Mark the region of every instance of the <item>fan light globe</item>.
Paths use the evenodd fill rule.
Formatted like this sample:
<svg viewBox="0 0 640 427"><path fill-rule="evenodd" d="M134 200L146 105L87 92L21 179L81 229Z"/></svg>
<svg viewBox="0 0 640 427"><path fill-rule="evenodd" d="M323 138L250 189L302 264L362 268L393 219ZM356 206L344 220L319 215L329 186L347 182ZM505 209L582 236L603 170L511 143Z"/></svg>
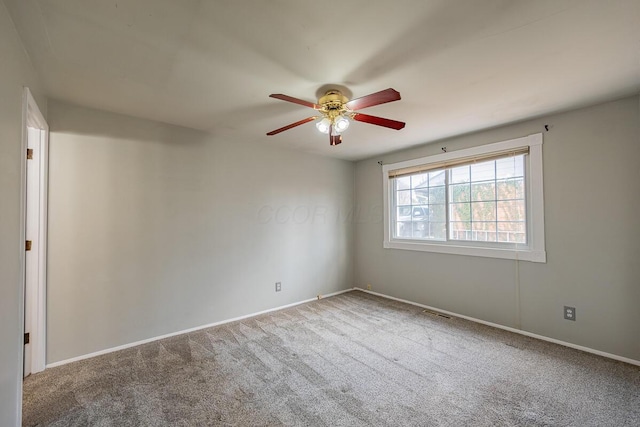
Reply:
<svg viewBox="0 0 640 427"><path fill-rule="evenodd" d="M331 123L331 121L327 118L325 118L315 124L317 128L321 133L328 134L330 129Z"/></svg>
<svg viewBox="0 0 640 427"><path fill-rule="evenodd" d="M342 116L339 116L335 121L334 125L337 132L342 132L346 130L349 127L350 123L348 119Z"/></svg>

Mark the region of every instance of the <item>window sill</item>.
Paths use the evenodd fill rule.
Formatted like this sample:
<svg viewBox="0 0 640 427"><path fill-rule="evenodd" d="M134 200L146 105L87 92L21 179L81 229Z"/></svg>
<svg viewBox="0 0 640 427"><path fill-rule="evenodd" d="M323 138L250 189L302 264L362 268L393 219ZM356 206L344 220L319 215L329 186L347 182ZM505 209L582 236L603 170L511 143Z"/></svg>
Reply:
<svg viewBox="0 0 640 427"><path fill-rule="evenodd" d="M395 249L421 251L448 254L462 255L504 259L519 260L542 263L546 263L546 252L527 248L521 250L490 247L467 246L455 244L448 244L402 241L395 241L385 241L383 245L384 249Z"/></svg>

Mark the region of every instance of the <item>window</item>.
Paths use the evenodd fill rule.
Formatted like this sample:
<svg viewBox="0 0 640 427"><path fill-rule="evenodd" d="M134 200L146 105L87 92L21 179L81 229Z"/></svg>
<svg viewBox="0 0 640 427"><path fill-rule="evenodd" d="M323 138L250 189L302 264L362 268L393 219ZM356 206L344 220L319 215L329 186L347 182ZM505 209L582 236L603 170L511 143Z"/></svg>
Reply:
<svg viewBox="0 0 640 427"><path fill-rule="evenodd" d="M542 134L531 136L383 166L385 205L385 248L405 249L545 262L542 180Z"/></svg>

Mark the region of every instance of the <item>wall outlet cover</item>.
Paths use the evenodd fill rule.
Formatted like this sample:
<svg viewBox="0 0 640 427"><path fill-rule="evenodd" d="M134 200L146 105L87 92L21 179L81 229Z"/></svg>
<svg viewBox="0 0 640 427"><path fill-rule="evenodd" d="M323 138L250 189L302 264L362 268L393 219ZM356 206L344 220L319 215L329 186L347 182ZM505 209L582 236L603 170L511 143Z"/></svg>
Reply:
<svg viewBox="0 0 640 427"><path fill-rule="evenodd" d="M564 306L564 319L569 320L575 321L576 319L576 308L574 307Z"/></svg>
<svg viewBox="0 0 640 427"><path fill-rule="evenodd" d="M281 290L281 282L276 282L275 285L275 290L276 292L280 292Z"/></svg>

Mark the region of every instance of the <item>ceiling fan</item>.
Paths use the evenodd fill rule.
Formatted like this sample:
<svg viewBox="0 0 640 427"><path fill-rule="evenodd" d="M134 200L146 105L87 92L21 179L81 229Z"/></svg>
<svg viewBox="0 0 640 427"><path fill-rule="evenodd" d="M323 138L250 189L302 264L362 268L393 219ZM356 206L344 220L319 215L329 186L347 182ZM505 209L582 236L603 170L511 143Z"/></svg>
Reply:
<svg viewBox="0 0 640 427"><path fill-rule="evenodd" d="M400 93L391 88L355 99L351 101L338 90L329 90L315 103L310 102L282 94L271 94L270 97L312 108L321 114L317 116L312 116L267 133L267 135L271 136L317 119L316 126L319 131L329 135L330 145L335 146L342 142L341 133L347 129L350 123L349 118L353 120L399 130L405 127L404 122L363 114L356 111L364 108L400 100Z"/></svg>

